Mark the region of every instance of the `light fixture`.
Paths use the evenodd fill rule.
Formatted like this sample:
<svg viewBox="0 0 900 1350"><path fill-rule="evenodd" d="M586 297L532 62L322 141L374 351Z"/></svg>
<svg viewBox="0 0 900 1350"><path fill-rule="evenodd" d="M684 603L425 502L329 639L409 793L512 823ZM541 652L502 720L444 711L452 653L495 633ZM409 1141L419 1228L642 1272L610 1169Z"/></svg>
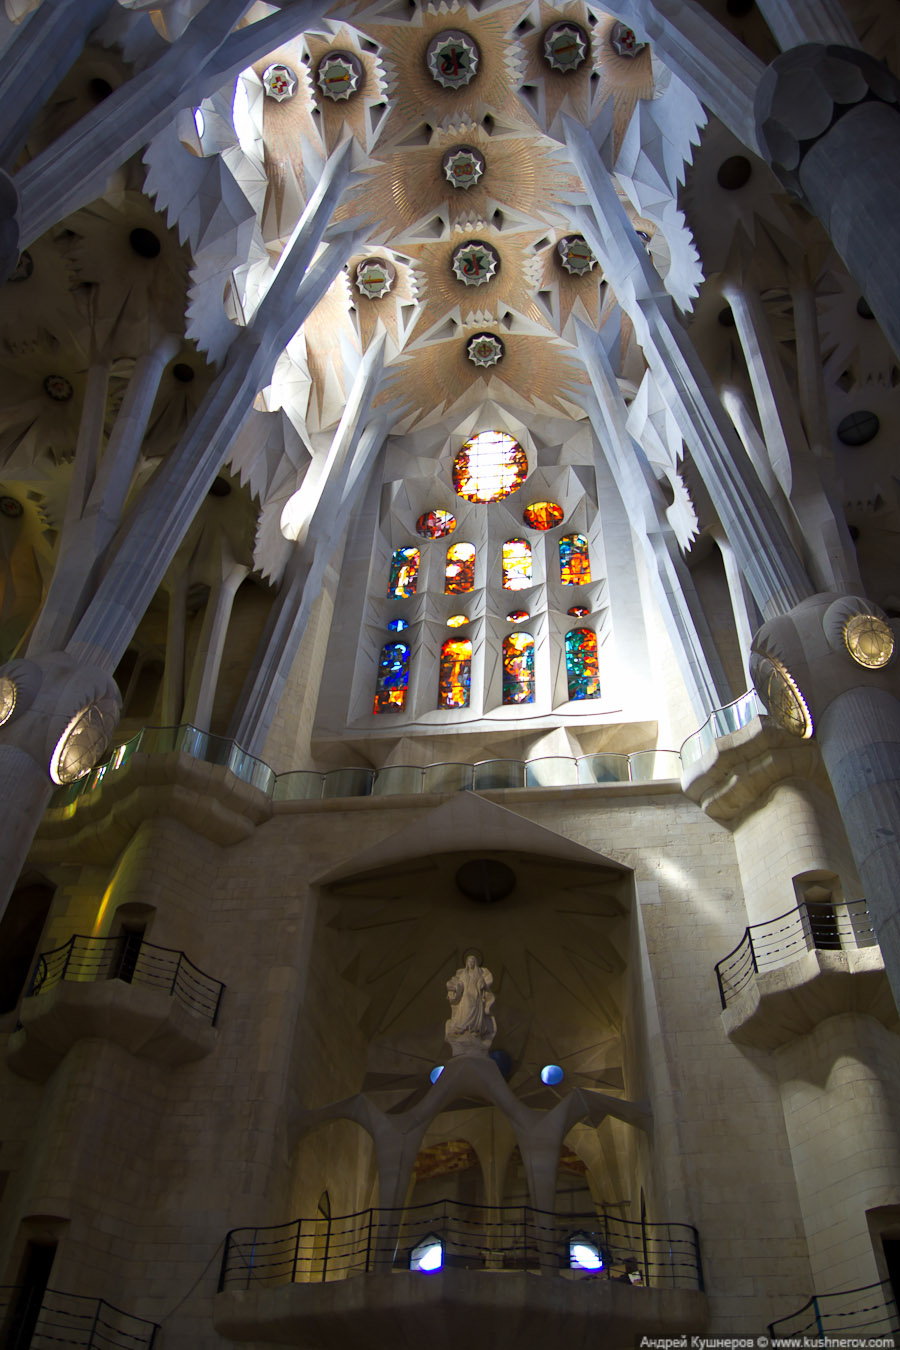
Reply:
<svg viewBox="0 0 900 1350"><path fill-rule="evenodd" d="M595 1271L602 1270L604 1265L603 1257L600 1248L586 1235L582 1233L576 1233L569 1238L569 1262L571 1268Z"/></svg>
<svg viewBox="0 0 900 1350"><path fill-rule="evenodd" d="M555 1085L561 1082L564 1077L564 1071L559 1065L551 1064L547 1064L542 1068L540 1076L542 1082L546 1085Z"/></svg>
<svg viewBox="0 0 900 1350"><path fill-rule="evenodd" d="M441 1269L443 1261L443 1245L441 1240L436 1234L430 1234L412 1249L409 1260L409 1270L427 1273L432 1273Z"/></svg>
<svg viewBox="0 0 900 1350"><path fill-rule="evenodd" d="M880 669L890 661L894 650L894 636L890 627L884 620L873 614L856 614L847 619L843 629L843 635L846 648L853 660L865 668Z"/></svg>
<svg viewBox="0 0 900 1350"><path fill-rule="evenodd" d="M4 725L10 718L15 710L17 691L15 683L6 676L1 676L0 681L0 726Z"/></svg>
<svg viewBox="0 0 900 1350"><path fill-rule="evenodd" d="M107 696L92 701L72 718L59 739L50 760L49 773L53 782L60 786L72 783L83 777L95 766L105 750L115 727L118 713L118 703L114 698Z"/></svg>

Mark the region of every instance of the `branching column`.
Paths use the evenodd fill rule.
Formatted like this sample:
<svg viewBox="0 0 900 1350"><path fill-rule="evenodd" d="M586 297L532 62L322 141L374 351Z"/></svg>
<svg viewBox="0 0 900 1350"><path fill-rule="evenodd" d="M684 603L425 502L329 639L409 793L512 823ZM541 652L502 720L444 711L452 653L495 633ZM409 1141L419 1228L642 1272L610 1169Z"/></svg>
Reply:
<svg viewBox="0 0 900 1350"><path fill-rule="evenodd" d="M581 225L622 307L634 323L636 336L695 463L762 614L771 615L786 611L815 590L770 500L766 494L690 340L675 315L674 308L634 231L587 129L567 118L564 129L572 160L582 180L590 209L581 213Z"/></svg>

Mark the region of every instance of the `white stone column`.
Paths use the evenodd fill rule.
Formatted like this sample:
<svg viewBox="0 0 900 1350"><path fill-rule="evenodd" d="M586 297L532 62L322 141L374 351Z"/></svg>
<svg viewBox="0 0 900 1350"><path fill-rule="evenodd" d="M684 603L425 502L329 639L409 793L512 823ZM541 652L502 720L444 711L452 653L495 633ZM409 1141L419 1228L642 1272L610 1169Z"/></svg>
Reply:
<svg viewBox="0 0 900 1350"><path fill-rule="evenodd" d="M321 180L264 297L250 324L234 339L223 370L214 381L175 450L154 474L129 517L129 525L67 647L83 660L113 671L153 594L162 581L178 547L248 415L257 391L267 383L279 354L323 296L360 239L361 231L338 232L314 263L313 259L350 174L350 140L330 157Z"/></svg>
<svg viewBox="0 0 900 1350"><path fill-rule="evenodd" d="M184 703L184 687L186 632L186 606L188 587L187 558L183 567L177 568L177 558L167 586L168 598L167 633L163 682L161 721L164 726L172 726L181 723Z"/></svg>
<svg viewBox="0 0 900 1350"><path fill-rule="evenodd" d="M136 363L99 468L96 463L105 415L108 369L105 365L89 376L76 452L75 467L56 567L45 600L28 645L29 654L61 649L83 612L92 580L99 570L105 552L120 523L163 370L180 345L178 338L167 336Z"/></svg>
<svg viewBox="0 0 900 1350"><path fill-rule="evenodd" d="M383 338L365 353L329 453L327 470L314 480L304 506L302 486L297 505L302 511L290 533L298 541L260 641L233 718L230 734L245 751L260 754L302 639L330 559L381 450L386 435L386 421L382 417L369 424L366 419L381 378L384 353Z"/></svg>
<svg viewBox="0 0 900 1350"><path fill-rule="evenodd" d="M622 307L634 323L636 337L699 471L721 523L734 549L762 614L782 613L813 592L812 584L725 411L706 372L618 198L610 176L586 128L565 117L565 135L572 161L582 180L590 208L576 216Z"/></svg>
<svg viewBox="0 0 900 1350"><path fill-rule="evenodd" d="M782 50L812 42L822 42L853 46L858 45L857 36L839 0L757 0L758 7Z"/></svg>
<svg viewBox="0 0 900 1350"><path fill-rule="evenodd" d="M66 216L89 202L104 191L110 175L172 120L180 110L195 105L290 36L314 25L328 7L328 0L301 0L253 24L232 32L254 0L213 0L195 17L186 30L151 67L133 76L17 173L15 181L21 200L19 214L20 250Z"/></svg>
<svg viewBox="0 0 900 1350"><path fill-rule="evenodd" d="M208 731L225 642L235 595L250 568L234 559L222 540L220 575L207 603L187 695L183 720L200 730Z"/></svg>
<svg viewBox="0 0 900 1350"><path fill-rule="evenodd" d="M0 67L0 105L4 110L4 120L0 135L0 167L11 171L25 140L29 127L50 91L56 87L75 62L92 30L115 5L115 0L44 0L39 9L20 29L4 53Z"/></svg>
<svg viewBox="0 0 900 1350"><path fill-rule="evenodd" d="M900 106L900 83L884 65L861 51L842 46L807 45L783 53L767 69L757 92L756 112L760 150L787 188L802 198L821 221L895 351L900 353L900 278L894 261L900 254Z"/></svg>

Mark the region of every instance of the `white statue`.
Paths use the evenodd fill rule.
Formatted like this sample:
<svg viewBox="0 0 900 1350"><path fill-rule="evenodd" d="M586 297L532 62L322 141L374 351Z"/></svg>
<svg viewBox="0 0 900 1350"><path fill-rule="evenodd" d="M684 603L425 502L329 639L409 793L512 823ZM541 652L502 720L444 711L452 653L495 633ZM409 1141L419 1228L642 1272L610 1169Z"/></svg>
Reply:
<svg viewBox="0 0 900 1350"><path fill-rule="evenodd" d="M487 1055L496 1032L496 1022L490 1012L496 997L491 991L493 978L491 972L480 964L476 952L466 953L465 963L447 982L447 997L451 1007L450 1017L445 1024L445 1039L451 1045L452 1056Z"/></svg>

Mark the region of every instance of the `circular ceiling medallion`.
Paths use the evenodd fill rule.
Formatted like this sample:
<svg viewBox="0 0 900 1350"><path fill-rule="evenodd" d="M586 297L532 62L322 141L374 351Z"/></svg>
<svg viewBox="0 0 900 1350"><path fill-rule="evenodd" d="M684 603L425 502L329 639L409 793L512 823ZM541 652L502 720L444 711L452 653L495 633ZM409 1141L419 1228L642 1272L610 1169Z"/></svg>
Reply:
<svg viewBox="0 0 900 1350"><path fill-rule="evenodd" d="M456 188L466 190L478 183L485 171L486 163L484 156L477 149L467 146L458 146L447 151L442 158L442 168L447 181Z"/></svg>
<svg viewBox="0 0 900 1350"><path fill-rule="evenodd" d="M637 39L633 30L623 23L617 21L611 29L609 38L610 44L619 56L630 58L636 57L646 49L648 44Z"/></svg>
<svg viewBox="0 0 900 1350"><path fill-rule="evenodd" d="M430 41L426 50L426 62L433 79L444 88L455 90L468 86L478 71L480 59L479 49L473 38L460 30L443 30Z"/></svg>
<svg viewBox="0 0 900 1350"><path fill-rule="evenodd" d="M65 377L58 374L50 374L45 378L43 385L45 392L53 401L62 402L67 402L72 399L74 391L72 385Z"/></svg>
<svg viewBox="0 0 900 1350"><path fill-rule="evenodd" d="M118 714L118 701L108 696L95 700L73 717L54 749L49 768L50 776L55 783L62 785L74 782L88 773L98 761L105 750L115 727Z"/></svg>
<svg viewBox="0 0 900 1350"><path fill-rule="evenodd" d="M563 508L558 503L547 501L541 501L530 504L523 510L523 520L532 529L543 531L549 530L560 524L564 518Z"/></svg>
<svg viewBox="0 0 900 1350"><path fill-rule="evenodd" d="M34 266L32 255L26 249L20 254L15 268L7 280L12 283L16 283L25 281L33 274Z"/></svg>
<svg viewBox="0 0 900 1350"><path fill-rule="evenodd" d="M278 102L284 101L292 98L296 91L297 85L297 77L294 71L288 66L276 63L267 67L263 74L262 81L266 96Z"/></svg>
<svg viewBox="0 0 900 1350"><path fill-rule="evenodd" d="M450 616L447 620L447 626L453 628L457 628L468 624L469 620L468 616L458 614Z"/></svg>
<svg viewBox="0 0 900 1350"><path fill-rule="evenodd" d="M363 259L356 269L356 286L359 293L370 299L380 299L390 291L396 278L395 269L385 260L378 257Z"/></svg>
<svg viewBox="0 0 900 1350"><path fill-rule="evenodd" d="M416 522L416 531L422 537L432 539L446 537L454 531L457 523L455 517L447 510L440 508L436 508L423 513Z"/></svg>
<svg viewBox="0 0 900 1350"><path fill-rule="evenodd" d="M15 683L6 676L1 676L0 681L0 726L4 725L13 714L16 703L17 691Z"/></svg>
<svg viewBox="0 0 900 1350"><path fill-rule="evenodd" d="M785 666L774 655L757 655L753 661L753 677L758 692L773 719L785 730L798 737L808 740L813 734L813 722L809 708L795 680Z"/></svg>
<svg viewBox="0 0 900 1350"><path fill-rule="evenodd" d="M564 21L553 24L545 30L543 37L543 50L545 59L552 69L564 73L568 73L577 70L585 61L589 50L590 42L587 34L581 26L571 22Z"/></svg>
<svg viewBox="0 0 900 1350"><path fill-rule="evenodd" d="M475 335L468 341L466 351L469 360L479 367L488 368L498 364L505 354L505 348L503 342L491 333L483 332Z"/></svg>
<svg viewBox="0 0 900 1350"><path fill-rule="evenodd" d="M451 270L458 280L468 286L478 286L488 283L497 272L501 264L498 252L490 245L478 239L456 247L451 256Z"/></svg>
<svg viewBox="0 0 900 1350"><path fill-rule="evenodd" d="M868 410L858 410L847 415L839 422L836 434L841 443L848 446L860 446L869 442L877 435L880 428L880 423L876 414Z"/></svg>
<svg viewBox="0 0 900 1350"><path fill-rule="evenodd" d="M13 497L8 495L4 495L0 497L0 514L8 518L13 519L21 517L24 509L21 503Z"/></svg>
<svg viewBox="0 0 900 1350"><path fill-rule="evenodd" d="M890 627L883 619L871 614L858 614L849 618L844 626L843 635L848 652L857 663L869 669L879 669L887 665L893 655L894 645L894 636Z"/></svg>
<svg viewBox="0 0 900 1350"><path fill-rule="evenodd" d="M317 82L323 94L333 101L345 101L358 92L362 84L364 72L361 61L352 53L343 51L333 51L325 55L319 63L317 70Z"/></svg>
<svg viewBox="0 0 900 1350"><path fill-rule="evenodd" d="M573 275L584 275L590 272L597 264L597 260L590 247L582 235L570 235L563 238L557 246L561 264L566 271Z"/></svg>

